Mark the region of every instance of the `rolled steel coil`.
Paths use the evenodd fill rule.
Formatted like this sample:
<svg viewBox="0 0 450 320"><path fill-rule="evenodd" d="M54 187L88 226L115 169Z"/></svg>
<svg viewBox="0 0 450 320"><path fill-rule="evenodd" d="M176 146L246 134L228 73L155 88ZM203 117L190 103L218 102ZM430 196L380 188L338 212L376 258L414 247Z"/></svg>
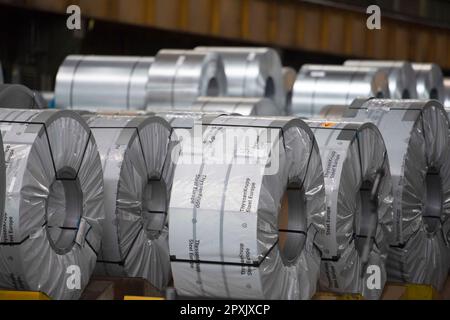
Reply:
<svg viewBox="0 0 450 320"><path fill-rule="evenodd" d="M110 56L88 55L72 55L67 56L59 68L56 78L55 89L55 104L57 108L68 109L88 110L107 109L145 109L147 98L146 88L149 78L149 70L154 60L154 57Z"/></svg>
<svg viewBox="0 0 450 320"><path fill-rule="evenodd" d="M0 248L0 287L21 290L40 291L55 299L78 299L85 288L94 269L101 241L104 215L102 166L96 144L88 126L76 113L68 111L0 109L0 127L3 138L4 157L6 164L6 180L2 180L5 206Z"/></svg>
<svg viewBox="0 0 450 320"><path fill-rule="evenodd" d="M299 72L294 86L291 109L288 113L306 117L310 117L318 114L323 107L332 104L337 104L348 105L356 98L367 97L375 97L384 98L389 97L389 83L388 78L385 72L372 67L361 67L326 65L303 65Z"/></svg>

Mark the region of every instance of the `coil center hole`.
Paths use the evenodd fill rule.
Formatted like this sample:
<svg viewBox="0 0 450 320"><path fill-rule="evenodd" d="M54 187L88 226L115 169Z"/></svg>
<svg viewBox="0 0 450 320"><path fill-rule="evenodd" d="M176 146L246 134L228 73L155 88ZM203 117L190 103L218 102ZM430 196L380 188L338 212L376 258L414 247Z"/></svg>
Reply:
<svg viewBox="0 0 450 320"><path fill-rule="evenodd" d="M207 85L206 94L208 96L213 96L211 97L219 96L220 92L218 83L216 78L211 78L208 83Z"/></svg>
<svg viewBox="0 0 450 320"><path fill-rule="evenodd" d="M402 93L402 99L410 99L410 95L408 90L406 89L404 89Z"/></svg>
<svg viewBox="0 0 450 320"><path fill-rule="evenodd" d="M76 238L83 209L83 195L80 183L74 170L70 168L65 168L58 171L57 176L59 178L54 180L49 189L49 194L46 203L46 229L49 242L55 252L62 255L70 251L75 243Z"/></svg>
<svg viewBox="0 0 450 320"><path fill-rule="evenodd" d="M268 77L266 81L264 92L264 97L271 99L273 99L275 95L275 85L272 77Z"/></svg>
<svg viewBox="0 0 450 320"><path fill-rule="evenodd" d="M159 237L166 223L167 211L167 186L163 180L156 180L150 179L147 183L144 189L142 203L142 222L143 228L149 239L155 239Z"/></svg>
<svg viewBox="0 0 450 320"><path fill-rule="evenodd" d="M285 265L290 265L294 263L303 250L306 240L307 224L305 198L303 189L296 185L289 185L282 198L281 199L280 208L278 216L279 240L278 244L281 257Z"/></svg>
<svg viewBox="0 0 450 320"><path fill-rule="evenodd" d="M440 224L440 220L443 206L443 193L442 180L437 170L433 168L430 168L427 173L425 177L425 184L426 190L425 195L423 212L422 216L426 230L430 233L434 233L438 228Z"/></svg>
<svg viewBox="0 0 450 320"><path fill-rule="evenodd" d="M357 212L354 218L355 242L355 246L359 256L363 262L367 262L370 252L372 251L376 234L378 222L378 204L377 197L373 198L373 182L367 180L362 183L357 196Z"/></svg>
<svg viewBox="0 0 450 320"><path fill-rule="evenodd" d="M438 91L436 88L432 88L430 91L429 98L430 96L430 100L431 99L439 100L439 96Z"/></svg>

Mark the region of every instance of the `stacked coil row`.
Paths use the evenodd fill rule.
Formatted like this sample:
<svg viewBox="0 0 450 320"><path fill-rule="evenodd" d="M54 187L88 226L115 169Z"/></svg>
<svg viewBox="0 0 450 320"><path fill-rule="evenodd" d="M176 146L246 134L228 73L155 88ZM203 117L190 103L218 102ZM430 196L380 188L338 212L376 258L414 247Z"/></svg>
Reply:
<svg viewBox="0 0 450 320"><path fill-rule="evenodd" d="M386 281L426 284L441 289L450 269L450 145L450 122L442 104L446 87L440 70L436 65L386 61L346 61L343 66L304 65L296 76L291 68L282 68L279 55L270 48L199 47L192 50L162 50L154 57L69 56L56 75L55 104L64 110L16 110L12 108L41 108L37 93L7 86L1 92L0 126L4 153L0 158L0 202L2 217L0 252L0 287L21 290L40 290L57 299L78 299L92 274L143 278L162 291L172 282L180 297L263 299L310 299L317 290L359 294L368 299L380 299Z"/></svg>

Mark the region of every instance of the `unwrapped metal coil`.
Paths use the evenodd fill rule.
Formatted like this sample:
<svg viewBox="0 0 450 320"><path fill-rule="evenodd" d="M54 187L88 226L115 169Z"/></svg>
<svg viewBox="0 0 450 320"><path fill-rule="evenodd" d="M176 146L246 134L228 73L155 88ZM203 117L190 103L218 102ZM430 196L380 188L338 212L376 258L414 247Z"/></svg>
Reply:
<svg viewBox="0 0 450 320"><path fill-rule="evenodd" d="M97 273L115 276L138 277L146 279L154 286L161 289L167 285L171 277L168 242L167 211L172 183L173 163L171 159L172 145L172 131L166 121L159 117L151 116L121 116L88 114L83 116L89 125L97 142L102 161L105 187L105 208L106 216L101 250L98 261Z"/></svg>
<svg viewBox="0 0 450 320"><path fill-rule="evenodd" d="M279 111L272 100L265 98L251 98L229 97L199 97L192 106L191 111L200 111L215 112L231 114L238 114L248 116L272 116L279 115Z"/></svg>
<svg viewBox="0 0 450 320"><path fill-rule="evenodd" d="M450 176L449 121L441 104L437 101L409 100L383 100L373 99L368 101L358 100L349 108L335 106L333 113L335 119L340 108L343 121L370 121L377 125L385 141L393 180L394 200L394 237L388 257L388 275L391 280L431 285L437 290L441 289L446 279L449 266L450 212Z"/></svg>
<svg viewBox="0 0 450 320"><path fill-rule="evenodd" d="M194 50L203 51L216 52L220 54L223 60L228 88L227 93L228 96L246 97L265 97L273 100L279 110L278 114L285 115L286 94L283 82L282 66L280 58L278 54L274 49L261 47L198 47Z"/></svg>
<svg viewBox="0 0 450 320"><path fill-rule="evenodd" d="M368 60L347 60L343 65L361 67L361 66L368 67L374 67L384 71L388 74L390 97L394 99L408 99L417 98L416 83L416 77L413 69L411 63L404 61Z"/></svg>
<svg viewBox="0 0 450 320"><path fill-rule="evenodd" d="M305 120L315 134L321 155L324 173L327 209L326 233L319 235L323 237L323 245L320 284L322 290L343 293L361 294L367 299L380 299L386 280L386 261L393 229L392 186L389 164L383 139L376 126L371 123L366 123L320 120ZM380 278L377 286L372 286L370 280L375 265L378 269Z"/></svg>
<svg viewBox="0 0 450 320"><path fill-rule="evenodd" d="M148 80L148 75L150 67L154 61L154 57L110 56L84 55L69 55L63 62L59 68L56 78L55 91L55 101L56 107L64 109L94 110L101 109L145 109L147 97L146 94L146 87Z"/></svg>
<svg viewBox="0 0 450 320"><path fill-rule="evenodd" d="M147 87L148 99L147 104L147 108L188 109L198 96L223 96L226 94L227 84L221 57L216 53L184 50L160 50L156 56L148 75L149 79Z"/></svg>
<svg viewBox="0 0 450 320"><path fill-rule="evenodd" d="M444 80L444 84L445 100L444 105L448 113L449 111L450 113L450 78L445 78Z"/></svg>
<svg viewBox="0 0 450 320"><path fill-rule="evenodd" d="M31 90L25 86L18 84L0 84L0 108L30 109L41 109L46 108L47 104L39 92Z"/></svg>
<svg viewBox="0 0 450 320"><path fill-rule="evenodd" d="M183 149L176 166L170 206L169 243L175 287L179 295L217 298L270 299L308 299L314 294L318 277L320 257L314 242L319 232L324 232L325 224L324 190L322 169L319 152L312 132L302 120L293 118L220 116L210 121L201 136L202 143L190 149ZM200 157L200 162L190 160L196 155Z"/></svg>
<svg viewBox="0 0 450 320"><path fill-rule="evenodd" d="M444 104L445 99L445 95L443 85L443 76L441 68L437 64L431 63L413 63L412 66L415 72L416 76L416 82L418 97L420 99L435 99Z"/></svg>
<svg viewBox="0 0 450 320"><path fill-rule="evenodd" d="M291 108L289 112L291 114L307 117L317 115L324 106L336 104L348 105L356 98L362 98L375 97L384 98L389 97L389 83L388 78L385 72L372 67L360 67L333 65L307 65L302 66L298 74L297 79L294 85Z"/></svg>
<svg viewBox="0 0 450 320"><path fill-rule="evenodd" d="M285 108L286 112L291 109L292 95L294 86L297 75L297 73L294 68L288 67L283 67L282 69L284 88L285 88L286 100L285 104L286 106Z"/></svg>
<svg viewBox="0 0 450 320"><path fill-rule="evenodd" d="M0 287L21 290L40 291L55 299L78 299L85 288L94 269L100 245L104 215L102 166L96 144L86 123L75 113L67 111L0 109L0 127L2 134L6 165L6 183L5 206L0 248Z"/></svg>

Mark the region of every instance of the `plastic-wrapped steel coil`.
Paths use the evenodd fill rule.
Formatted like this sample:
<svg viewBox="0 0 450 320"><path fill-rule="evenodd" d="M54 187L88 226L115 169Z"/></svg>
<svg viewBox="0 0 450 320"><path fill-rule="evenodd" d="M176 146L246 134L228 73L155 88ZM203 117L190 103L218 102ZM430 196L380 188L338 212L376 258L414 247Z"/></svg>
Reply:
<svg viewBox="0 0 450 320"><path fill-rule="evenodd" d="M326 195L327 215L326 232L323 236L324 249L322 255L320 283L322 290L343 293L361 294L367 299L377 299L381 297L386 279L386 261L393 229L392 184L386 150L382 136L374 124L353 122L332 122L325 120L307 120L306 122L314 132L320 151L323 165ZM371 283L371 277L376 266L380 283Z"/></svg>
<svg viewBox="0 0 450 320"><path fill-rule="evenodd" d="M97 142L102 161L105 189L105 208L106 216L101 250L98 261L97 273L116 276L139 277L147 279L151 284L160 289L164 288L170 280L170 267L168 243L167 214L173 175L173 163L171 159L172 145L172 131L166 121L159 117L151 116L119 116L90 114L83 116L89 125Z"/></svg>
<svg viewBox="0 0 450 320"><path fill-rule="evenodd" d="M446 279L449 266L450 201L449 121L441 104L434 100L429 101L417 100L383 100L374 99L366 101L357 100L349 108L333 107L336 116L339 108L342 110L342 119L346 121L369 121L376 124L384 138L389 158L394 194L394 237L388 259L388 275L392 280L433 285L437 290L441 289Z"/></svg>
<svg viewBox="0 0 450 320"><path fill-rule="evenodd" d="M192 149L184 149L176 166L170 206L169 243L175 287L179 295L188 296L258 299L308 299L315 292L320 260L316 235L325 229L325 212L323 176L319 152L313 134L304 122L293 118L220 116L211 121L205 128L202 137L202 143L194 145ZM201 161L190 161L196 154Z"/></svg>
<svg viewBox="0 0 450 320"><path fill-rule="evenodd" d="M76 114L70 111L0 109L0 128L2 132L6 166L6 184L5 209L0 248L0 287L18 290L30 290L43 292L55 299L77 299L87 284L96 262L101 240L104 215L102 167L96 144L86 123Z"/></svg>

